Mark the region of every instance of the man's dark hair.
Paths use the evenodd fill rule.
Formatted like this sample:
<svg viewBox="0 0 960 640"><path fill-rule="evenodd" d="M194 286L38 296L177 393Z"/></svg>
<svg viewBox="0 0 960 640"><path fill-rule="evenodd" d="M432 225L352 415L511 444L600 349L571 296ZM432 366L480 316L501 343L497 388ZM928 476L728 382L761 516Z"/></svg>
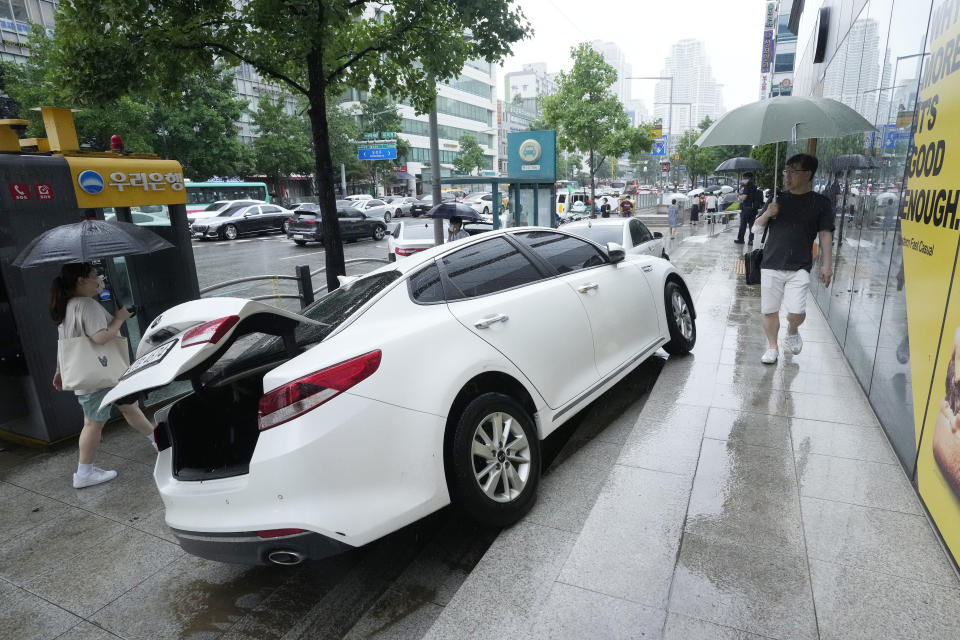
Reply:
<svg viewBox="0 0 960 640"><path fill-rule="evenodd" d="M802 170L811 172L811 179L818 167L818 161L816 157L808 154L800 153L789 158L786 162L786 166L797 166Z"/></svg>
<svg viewBox="0 0 960 640"><path fill-rule="evenodd" d="M755 175L751 172L747 172L743 174L745 178L749 179L748 180L753 178L754 176Z"/></svg>

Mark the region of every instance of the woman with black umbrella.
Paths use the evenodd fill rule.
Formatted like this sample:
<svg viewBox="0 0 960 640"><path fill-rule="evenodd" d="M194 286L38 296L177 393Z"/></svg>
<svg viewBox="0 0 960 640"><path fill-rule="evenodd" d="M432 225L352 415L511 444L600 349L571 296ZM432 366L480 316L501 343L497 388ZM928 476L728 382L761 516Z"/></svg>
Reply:
<svg viewBox="0 0 960 640"><path fill-rule="evenodd" d="M103 282L90 262L65 264L52 284L49 302L50 315L58 327L60 340L79 336L70 334L78 330L96 344L102 345L116 338L124 322L131 317L131 312L120 306L112 317L94 298L103 290ZM79 461L77 471L73 476L73 486L78 489L107 482L116 477L117 471L100 469L93 464L100 444L102 428L110 416L110 406L101 410L100 405L110 387L99 389L73 389L83 410L84 424L79 439ZM124 405L117 404L117 408L131 427L146 437L153 447L153 425L144 415L137 402ZM52 383L56 389L62 390L62 378L59 364Z"/></svg>

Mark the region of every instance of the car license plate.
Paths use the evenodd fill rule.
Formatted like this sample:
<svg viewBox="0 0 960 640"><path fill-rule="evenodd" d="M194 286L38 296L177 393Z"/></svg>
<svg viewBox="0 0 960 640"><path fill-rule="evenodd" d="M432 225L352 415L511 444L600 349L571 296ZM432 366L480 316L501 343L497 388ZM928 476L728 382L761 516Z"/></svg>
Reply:
<svg viewBox="0 0 960 640"><path fill-rule="evenodd" d="M301 240L304 239L304 235L302 234L295 234L294 233L293 238L297 240Z"/></svg>
<svg viewBox="0 0 960 640"><path fill-rule="evenodd" d="M178 341L172 339L171 341L135 360L122 375L120 381L147 367L155 364L161 361Z"/></svg>

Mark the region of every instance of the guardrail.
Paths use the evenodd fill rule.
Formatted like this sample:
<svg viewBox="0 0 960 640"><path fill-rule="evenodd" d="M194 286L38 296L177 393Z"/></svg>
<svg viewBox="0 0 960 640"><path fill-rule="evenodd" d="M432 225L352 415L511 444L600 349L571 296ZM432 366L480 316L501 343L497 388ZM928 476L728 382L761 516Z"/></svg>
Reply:
<svg viewBox="0 0 960 640"><path fill-rule="evenodd" d="M255 301L274 299L300 299L301 309L312 303L315 299L316 294L327 290L327 285L317 289L313 288L312 277L327 271L325 266L310 272L308 265L299 265L295 267L296 276L274 274L270 275L257 275L233 279L205 287L200 290L201 297L209 293L226 287L249 282L267 281L274 282L275 293L255 296L248 298ZM292 281L297 282L298 294L282 293L277 290L281 282L287 282ZM358 258L344 261L346 265L370 262L384 264L388 263L387 259L377 258Z"/></svg>

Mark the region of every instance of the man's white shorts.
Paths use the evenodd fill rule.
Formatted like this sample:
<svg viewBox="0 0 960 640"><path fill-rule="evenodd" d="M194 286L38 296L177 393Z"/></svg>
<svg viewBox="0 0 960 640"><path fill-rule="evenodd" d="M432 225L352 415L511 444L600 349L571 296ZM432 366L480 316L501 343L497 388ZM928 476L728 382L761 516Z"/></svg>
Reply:
<svg viewBox="0 0 960 640"><path fill-rule="evenodd" d="M808 271L801 269L794 271L781 270L761 269L761 312L765 314L778 313L783 305L788 313L797 314L804 314L810 279L810 275Z"/></svg>

